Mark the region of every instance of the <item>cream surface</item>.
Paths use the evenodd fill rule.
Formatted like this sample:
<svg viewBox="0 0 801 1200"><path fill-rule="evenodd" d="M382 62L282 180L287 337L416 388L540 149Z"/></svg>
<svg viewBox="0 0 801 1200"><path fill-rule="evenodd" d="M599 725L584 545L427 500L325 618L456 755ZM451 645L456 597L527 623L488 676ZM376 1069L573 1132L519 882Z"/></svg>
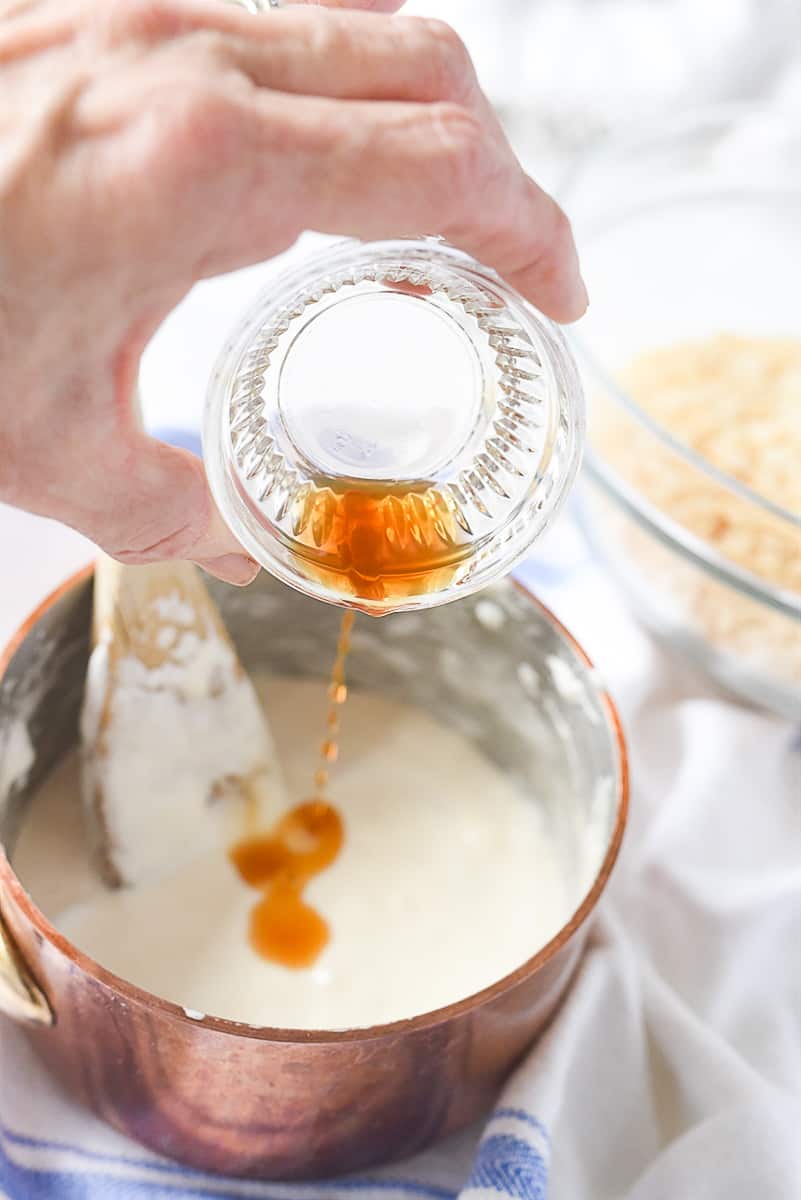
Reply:
<svg viewBox="0 0 801 1200"><path fill-rule="evenodd" d="M305 895L332 927L331 942L313 967L296 971L261 960L247 942L248 913L259 895L241 882L228 861L225 846L202 855L166 877L131 889L109 891L97 880L87 859L80 806L78 760L67 759L34 799L14 855L16 871L47 916L85 952L131 982L186 1007L190 1016L208 1014L257 1025L330 1029L364 1026L409 1017L460 1000L517 968L555 934L580 902L579 884L568 885L538 808L464 738L421 712L374 695L352 694L343 713L340 762L333 774L331 796L345 819L345 845L335 864L311 882ZM325 688L316 682L275 680L259 684L293 802L308 797L326 701ZM262 813L269 825L279 810Z"/></svg>

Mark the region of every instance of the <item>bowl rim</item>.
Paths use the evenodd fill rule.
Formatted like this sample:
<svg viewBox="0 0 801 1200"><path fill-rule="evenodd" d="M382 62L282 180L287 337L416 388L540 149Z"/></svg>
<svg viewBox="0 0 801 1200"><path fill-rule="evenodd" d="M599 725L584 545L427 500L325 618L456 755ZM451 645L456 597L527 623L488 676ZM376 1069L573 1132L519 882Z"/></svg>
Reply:
<svg viewBox="0 0 801 1200"><path fill-rule="evenodd" d="M647 412L613 377L602 365L597 355L592 352L577 332L571 331L570 337L579 358L584 361L592 374L620 407L668 449L696 470L711 479L742 500L791 526L796 530L801 530L801 512L796 513L763 496L748 485L730 475L695 450ZM584 454L588 457L592 450L592 441L588 438Z"/></svg>
<svg viewBox="0 0 801 1200"><path fill-rule="evenodd" d="M801 512L796 513L762 495L749 486L716 466L647 412L613 377L602 365L598 356L593 353L577 332L571 332L571 338L579 357L585 361L592 374L622 409L667 448L697 471L713 480L735 496L796 529L801 531ZM589 439L584 453L589 453L593 447Z"/></svg>
<svg viewBox="0 0 801 1200"><path fill-rule="evenodd" d="M799 599L791 592L772 584L716 553L713 548L651 505L643 495L626 483L595 450L588 436L584 458L594 479L665 543L681 549L685 555L736 589L793 617L799 617ZM744 101L686 108L669 116L647 123L636 123L624 134L608 136L586 153L579 156L563 175L558 191L569 209L571 198L594 165L608 157L633 159L639 147L674 141L710 129L725 130L744 120L762 119L788 127L787 119L776 106L762 101ZM786 524L794 531L801 530L801 514L769 499L715 465L652 416L610 374L582 336L580 324L568 330L569 341L591 377L595 378L616 404L667 449L691 467L743 501ZM801 197L801 176L794 176L783 188L751 181L747 195L775 195ZM622 219L619 212L610 220L594 221L588 235L589 239ZM728 193L734 189L729 179L716 185L713 179L703 195ZM676 194L665 195L665 203L676 203Z"/></svg>
<svg viewBox="0 0 801 1200"><path fill-rule="evenodd" d="M254 1025L208 1015L190 1016L191 1010L143 989L108 970L80 950L45 917L14 872L4 845L0 841L0 900L5 889L32 928L84 973L126 1000L197 1028L269 1043L330 1045L375 1041L427 1030L458 1019L512 991L516 986L529 979L556 956L593 912L606 886L620 850L629 812L630 777L626 743L620 716L605 686L596 682L597 695L606 719L606 727L617 769L614 823L603 857L591 885L579 906L551 939L524 963L492 984L454 1003L411 1017L384 1024L336 1030L293 1029ZM69 576L30 613L0 652L0 685L14 655L42 618L61 598L85 584L95 575L92 563ZM534 606L589 672L595 672L594 665L580 644L544 604L520 581L512 580L514 587Z"/></svg>
<svg viewBox="0 0 801 1200"><path fill-rule="evenodd" d="M801 621L801 596L789 590L775 586L727 559L709 543L674 520L618 474L588 445L585 450L584 465L590 479L647 533L653 536L668 549L676 553L726 586L794 621Z"/></svg>

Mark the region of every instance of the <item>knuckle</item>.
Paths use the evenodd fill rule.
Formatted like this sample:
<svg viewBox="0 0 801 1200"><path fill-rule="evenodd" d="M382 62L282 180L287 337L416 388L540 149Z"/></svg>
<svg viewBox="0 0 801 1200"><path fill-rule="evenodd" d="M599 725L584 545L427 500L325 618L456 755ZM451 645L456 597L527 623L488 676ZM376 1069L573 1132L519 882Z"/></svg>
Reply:
<svg viewBox="0 0 801 1200"><path fill-rule="evenodd" d="M230 37L222 31L209 28L193 30L191 38L186 40L186 44L183 48L187 56L192 55L199 66L214 70L221 68L225 69L231 65L233 57L233 49Z"/></svg>
<svg viewBox="0 0 801 1200"><path fill-rule="evenodd" d="M97 26L112 47L133 39L153 40L166 36L176 28L180 20L174 0L116 0L115 4L94 6Z"/></svg>
<svg viewBox="0 0 801 1200"><path fill-rule="evenodd" d="M193 531L183 528L164 534L154 527L152 531L145 529L136 529L129 534L126 530L118 535L111 548L105 547L105 552L124 565L143 565L164 560L187 558L198 539ZM149 540L148 534L152 532L153 541Z"/></svg>
<svg viewBox="0 0 801 1200"><path fill-rule="evenodd" d="M460 36L452 26L443 20L435 18L421 18L421 25L425 30L431 45L441 53L459 63L466 64L470 61L466 47Z"/></svg>
<svg viewBox="0 0 801 1200"><path fill-rule="evenodd" d="M125 492L115 491L111 512L104 512L102 519L103 529L96 531L94 538L110 555L122 563L139 564L167 559L188 557L205 532L210 514L201 477L192 462L170 455L168 487L160 469L156 496L153 490L153 481L134 464L131 471L119 477L126 480ZM130 503L132 495L139 502Z"/></svg>
<svg viewBox="0 0 801 1200"><path fill-rule="evenodd" d="M423 56L431 71L439 94L457 99L470 93L475 83L475 73L470 55L459 34L446 22L438 19L423 18L420 23L424 36Z"/></svg>
<svg viewBox="0 0 801 1200"><path fill-rule="evenodd" d="M331 10L323 9L311 12L299 7L290 7L286 13L285 28L293 30L309 62L329 62L347 61L354 39L354 34L346 14ZM280 53L282 39L275 37L274 53ZM288 53L285 67L290 65Z"/></svg>
<svg viewBox="0 0 801 1200"><path fill-rule="evenodd" d="M238 106L232 98L216 87L195 85L185 89L179 100L172 96L165 106L163 119L158 124L157 149L178 166L202 162L210 168L218 169L231 161L241 140L242 117Z"/></svg>
<svg viewBox="0 0 801 1200"><path fill-rule="evenodd" d="M431 106L430 115L433 123L437 147L437 153L447 174L448 184L462 195L481 186L487 175L490 167L486 133L482 122L474 113L460 105L448 101Z"/></svg>
<svg viewBox="0 0 801 1200"><path fill-rule="evenodd" d="M344 52L348 50L352 38L346 21L342 19L342 14L324 10L319 13L297 13L298 18L303 21L307 43L310 48L321 60L329 56L335 61Z"/></svg>

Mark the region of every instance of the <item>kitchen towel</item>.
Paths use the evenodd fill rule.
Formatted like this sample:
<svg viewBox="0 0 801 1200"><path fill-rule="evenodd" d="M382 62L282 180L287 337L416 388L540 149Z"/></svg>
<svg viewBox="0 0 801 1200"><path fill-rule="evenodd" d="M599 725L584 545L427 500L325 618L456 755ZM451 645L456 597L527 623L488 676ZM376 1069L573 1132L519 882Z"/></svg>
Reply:
<svg viewBox="0 0 801 1200"><path fill-rule="evenodd" d="M202 1198L268 1200L503 1200L797 1200L801 1195L801 729L728 700L682 661L655 644L633 621L619 593L591 557L569 520L563 520L521 574L584 643L619 704L629 742L633 788L630 823L619 862L591 933L589 948L562 1010L505 1088L489 1119L412 1160L343 1180L281 1185L228 1180L182 1169L127 1141L75 1106L45 1072L16 1028L0 1020L0 1197L4 1200L198 1200Z"/></svg>

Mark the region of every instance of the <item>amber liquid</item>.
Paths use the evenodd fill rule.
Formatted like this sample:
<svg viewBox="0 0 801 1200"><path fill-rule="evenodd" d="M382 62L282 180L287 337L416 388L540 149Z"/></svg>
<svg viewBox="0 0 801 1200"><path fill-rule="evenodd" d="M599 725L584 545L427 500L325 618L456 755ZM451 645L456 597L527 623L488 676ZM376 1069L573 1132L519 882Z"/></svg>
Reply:
<svg viewBox="0 0 801 1200"><path fill-rule="evenodd" d="M346 483L324 486L306 485L299 492L292 507L293 550L302 559L308 575L340 595L386 604L389 610L395 600L447 587L460 563L471 554L472 546L466 543L471 531L457 504L449 495L427 485L359 485Z"/></svg>
<svg viewBox="0 0 801 1200"><path fill-rule="evenodd" d="M464 539L469 530L457 506L435 488L346 487L341 490L309 485L294 500L292 519L296 552L300 548L309 572L340 594L391 604L395 599L447 586L460 562L471 552ZM232 848L230 858L244 881L264 894L251 914L250 937L254 949L265 958L288 967L302 968L313 964L330 939L328 923L302 897L307 883L336 860L344 839L343 820L328 798L329 772L337 758L340 712L347 696L345 669L354 615L350 609L343 616L329 690L329 705L312 799L292 808L273 829L245 839Z"/></svg>
<svg viewBox="0 0 801 1200"><path fill-rule="evenodd" d="M231 860L245 883L263 892L263 898L252 910L250 925L250 943L262 957L288 967L300 968L312 965L331 938L328 922L302 898L306 884L336 859L344 840L344 828L340 814L327 798L330 767L337 760L340 711L347 697L345 668L354 616L353 611L346 611L342 618L335 661L331 675L324 737L320 750L320 764L314 776L314 797L287 812L272 830L245 839L233 847L230 853Z"/></svg>

